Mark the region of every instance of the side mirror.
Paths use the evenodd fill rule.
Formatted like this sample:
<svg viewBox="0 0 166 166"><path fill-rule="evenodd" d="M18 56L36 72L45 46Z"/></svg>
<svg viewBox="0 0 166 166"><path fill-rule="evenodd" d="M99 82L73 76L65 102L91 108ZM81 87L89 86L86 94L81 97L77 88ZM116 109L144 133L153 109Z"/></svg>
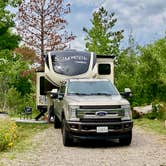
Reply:
<svg viewBox="0 0 166 166"><path fill-rule="evenodd" d="M124 91L124 97L127 98L132 97L132 93L130 88L125 88Z"/></svg>
<svg viewBox="0 0 166 166"><path fill-rule="evenodd" d="M59 93L58 98L59 100L63 100L64 94L65 93Z"/></svg>
<svg viewBox="0 0 166 166"><path fill-rule="evenodd" d="M52 89L51 93L50 91L50 97L52 98L56 98L54 99L58 98L58 89Z"/></svg>
<svg viewBox="0 0 166 166"><path fill-rule="evenodd" d="M132 97L132 93L130 88L126 88L123 90L125 91L120 94L125 98L129 98Z"/></svg>

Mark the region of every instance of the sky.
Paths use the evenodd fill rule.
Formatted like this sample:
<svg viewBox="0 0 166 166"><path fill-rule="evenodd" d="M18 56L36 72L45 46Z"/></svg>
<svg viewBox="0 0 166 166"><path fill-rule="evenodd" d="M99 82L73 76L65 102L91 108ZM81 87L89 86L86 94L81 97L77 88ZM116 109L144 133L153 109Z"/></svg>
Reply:
<svg viewBox="0 0 166 166"><path fill-rule="evenodd" d="M81 50L85 49L85 44L84 39L87 34L83 32L82 27L91 28L90 20L92 17L92 13L100 7L102 6L110 12L115 12L115 18L117 18L117 22L115 26L115 30L124 30L124 38L121 43L121 47L126 47L128 43L128 38L130 33L132 33L135 39L136 43L142 46L153 42L158 39L164 37L166 30L166 0L67 0L64 2L69 2L71 5L71 13L66 16L68 23L67 30L77 36L75 40L70 43L71 48Z"/></svg>

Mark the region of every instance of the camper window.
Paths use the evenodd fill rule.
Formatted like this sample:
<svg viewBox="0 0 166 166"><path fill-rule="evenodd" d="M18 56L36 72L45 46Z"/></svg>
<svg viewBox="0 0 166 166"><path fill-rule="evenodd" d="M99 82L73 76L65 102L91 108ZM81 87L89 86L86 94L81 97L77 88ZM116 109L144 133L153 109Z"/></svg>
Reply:
<svg viewBox="0 0 166 166"><path fill-rule="evenodd" d="M111 74L111 65L109 64L99 64L98 67L98 71L99 75L107 75Z"/></svg>

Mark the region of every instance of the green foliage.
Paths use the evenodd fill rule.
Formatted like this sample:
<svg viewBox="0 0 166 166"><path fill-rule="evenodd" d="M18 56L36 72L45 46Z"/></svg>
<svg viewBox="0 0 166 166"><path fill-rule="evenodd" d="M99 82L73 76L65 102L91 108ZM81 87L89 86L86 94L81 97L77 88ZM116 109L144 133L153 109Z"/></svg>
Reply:
<svg viewBox="0 0 166 166"><path fill-rule="evenodd" d="M152 112L149 113L144 116L147 117L149 119L158 119L159 116L160 118L160 111L161 109L159 104L153 104L152 107Z"/></svg>
<svg viewBox="0 0 166 166"><path fill-rule="evenodd" d="M15 7L22 1L18 0L3 0L5 1L0 1L0 109L4 111L9 109L10 107L11 112L14 111L16 112L21 111L26 104L27 100L29 100L29 95L32 91L31 73L28 72L29 68L29 66L28 62L25 62L21 55L17 55L10 50L14 50L18 46L20 39L20 37L12 32L11 27L12 29L15 25L13 19L15 15L11 13L8 9L9 5Z"/></svg>
<svg viewBox="0 0 166 166"><path fill-rule="evenodd" d="M6 99L6 94L8 90L10 81L11 81L11 76L10 78L11 74L10 69L12 64L9 64L8 58L12 57L11 56L11 55L10 51L6 50L2 51L0 51L0 100L1 98L0 102L0 106L3 111L5 109Z"/></svg>
<svg viewBox="0 0 166 166"><path fill-rule="evenodd" d="M131 104L133 105L137 105L138 100L135 100L135 98L137 98L138 93L136 92L140 90L139 87L138 78L139 72L138 74L139 65L138 60L137 49L135 45L134 40L132 36L130 36L129 41L129 47L121 52L117 59L115 66L115 83L118 88L120 91L124 91L124 88L128 87L132 90L132 94L133 96L130 100Z"/></svg>
<svg viewBox="0 0 166 166"><path fill-rule="evenodd" d="M139 118L141 119L134 120L134 125L136 125L140 126L145 129L149 131L150 129L150 131L154 131L156 133L166 135L166 129L164 127L164 122L156 119L157 120L153 120L145 118Z"/></svg>
<svg viewBox="0 0 166 166"><path fill-rule="evenodd" d="M166 120L166 104L164 104L166 103L162 104L160 109L159 116L158 118L162 120Z"/></svg>
<svg viewBox="0 0 166 166"><path fill-rule="evenodd" d="M25 98L22 98L20 93L14 88L10 88L12 89L9 89L6 95L6 103L9 111L8 111L10 115L15 115L21 113L25 106ZM14 96L14 100L13 98Z"/></svg>
<svg viewBox="0 0 166 166"><path fill-rule="evenodd" d="M35 109L34 95L32 94L27 95L25 96L21 96L21 94L14 88L10 88L12 89L9 89L7 94L6 95L6 103L8 108L8 112L11 116L20 115L20 113L24 111L25 106L29 106L32 107L33 113ZM14 95L14 99L13 101L13 97Z"/></svg>
<svg viewBox="0 0 166 166"><path fill-rule="evenodd" d="M166 73L165 66L166 58L165 54L166 48L166 38L165 38L157 41L152 44L145 46L147 47L140 48L141 55L139 59L139 64L140 62L139 68L139 72L138 70L139 75L138 79L140 82L141 83L144 95L143 94L144 100L146 97L146 102L149 103L157 99L157 100L162 101L166 101Z"/></svg>
<svg viewBox="0 0 166 166"><path fill-rule="evenodd" d="M21 96L25 96L25 95L30 93L32 91L31 87L32 88L31 80L26 77L18 76L17 78L16 76L16 80L13 82L13 86L17 89L17 91L21 93Z"/></svg>
<svg viewBox="0 0 166 166"><path fill-rule="evenodd" d="M30 149L28 148L32 147L31 138L37 133L48 128L49 126L46 124L32 124L16 123L7 118L3 119L0 119L0 152L4 151L5 150L10 150L12 147L12 149L15 153L17 151L21 151L21 152L27 148Z"/></svg>
<svg viewBox="0 0 166 166"><path fill-rule="evenodd" d="M42 124L26 123L16 123L17 125L17 134L18 132L17 136L18 134L17 142L13 148L14 153L15 152L19 152L19 153L24 151L28 149L34 148L38 148L37 147L33 147L32 142L32 138L38 133L48 128L50 126L47 124Z"/></svg>
<svg viewBox="0 0 166 166"><path fill-rule="evenodd" d="M17 1L15 0L7 0L3 1L0 1L0 50L7 49L13 49L17 47L20 40L20 37L18 35L14 34L11 33L10 28L14 27L15 23L14 25L13 17L16 16L10 12L6 7L9 5L16 5L17 3Z"/></svg>
<svg viewBox="0 0 166 166"><path fill-rule="evenodd" d="M133 95L132 100L131 98L131 102L132 106L139 105L149 104L156 100L161 101L166 101L166 58L165 54L166 50L166 38L163 38L158 40L151 44L141 47L137 46L135 47L133 43L129 43L129 47L121 52L120 56L117 59L117 63L115 67L115 81L117 86L119 90L123 90L126 86L127 87L131 88Z"/></svg>
<svg viewBox="0 0 166 166"><path fill-rule="evenodd" d="M16 46L17 48L20 41L21 37L20 39L20 36L13 34L8 30L9 31L7 31L0 35L0 50L7 49L12 50L16 48Z"/></svg>
<svg viewBox="0 0 166 166"><path fill-rule="evenodd" d="M21 56L15 55L11 52L7 50L5 50L0 52L0 97L0 106L2 110L9 108L7 107L15 109L15 107L17 107L16 111L21 109L25 103L24 100L25 97L29 95L32 91L32 85L31 78L31 74L27 73L28 74L24 74L25 71L29 69L29 67L27 63L23 61L22 62ZM13 100L13 95L15 100L12 105L10 100L8 103L8 99L10 95L12 101ZM14 103L17 102L19 103Z"/></svg>
<svg viewBox="0 0 166 166"><path fill-rule="evenodd" d="M93 14L93 18L90 20L92 24L92 28L89 30L84 27L83 30L86 34L87 32L87 36L85 39L86 43L86 47L88 50L89 51L95 52L95 53L103 55L103 54L108 55L118 55L119 53L119 44L121 40L123 37L122 32L123 34L123 30L114 32L113 29L117 21L118 20L114 18L114 13L110 13L102 7L98 9L100 10L94 12Z"/></svg>
<svg viewBox="0 0 166 166"><path fill-rule="evenodd" d="M115 65L115 78L116 84L119 88L119 90L123 91L123 89L127 86L133 89L136 85L137 73L138 68L137 61L138 63L137 56L134 54L128 54L128 50L125 50L119 55L117 63Z"/></svg>
<svg viewBox="0 0 166 166"><path fill-rule="evenodd" d="M8 2L6 1L0 1L0 35L7 31L8 29L9 28L14 26L14 23L12 19L13 19L14 15L9 12L6 8L8 4Z"/></svg>
<svg viewBox="0 0 166 166"><path fill-rule="evenodd" d="M21 4L22 0L7 0L5 1L9 3L8 4L14 7L16 7Z"/></svg>
<svg viewBox="0 0 166 166"><path fill-rule="evenodd" d="M152 112L151 112L144 116L147 117L149 119L153 119L166 120L166 104L161 104L157 102L153 102L155 103L152 103Z"/></svg>
<svg viewBox="0 0 166 166"><path fill-rule="evenodd" d="M10 148L13 147L16 142L17 138L17 127L16 123L10 120L11 119L3 118L5 119L0 119L0 125L1 123L0 128L0 152Z"/></svg>

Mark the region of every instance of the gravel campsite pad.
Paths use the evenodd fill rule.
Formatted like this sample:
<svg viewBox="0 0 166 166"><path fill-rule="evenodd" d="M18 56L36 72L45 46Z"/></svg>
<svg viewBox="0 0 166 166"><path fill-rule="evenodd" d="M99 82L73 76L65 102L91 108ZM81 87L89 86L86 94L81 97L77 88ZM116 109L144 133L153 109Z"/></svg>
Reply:
<svg viewBox="0 0 166 166"><path fill-rule="evenodd" d="M72 147L64 147L62 143L61 133L60 129L55 129L51 127L34 136L32 140L32 147L39 147L37 148L31 148L23 153L17 153L13 160L6 157L0 158L0 165L9 166L166 166L166 136L161 136L155 135L142 129L138 127L134 127L133 132L133 138L132 142L130 146L121 146L115 142L104 142L106 143L100 142L81 142L83 143L78 142Z"/></svg>

